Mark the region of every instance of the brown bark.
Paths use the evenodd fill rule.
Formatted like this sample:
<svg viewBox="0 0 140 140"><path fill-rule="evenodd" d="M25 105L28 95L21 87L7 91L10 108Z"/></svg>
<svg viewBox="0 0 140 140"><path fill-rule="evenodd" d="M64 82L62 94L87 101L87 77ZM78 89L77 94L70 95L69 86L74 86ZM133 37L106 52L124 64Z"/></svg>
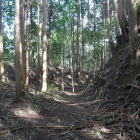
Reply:
<svg viewBox="0 0 140 140"><path fill-rule="evenodd" d="M78 71L79 85L81 84L82 80L82 23L81 8L81 0L77 0L77 39L78 43L76 44L78 44L77 51L78 55L77 53L77 59Z"/></svg>
<svg viewBox="0 0 140 140"><path fill-rule="evenodd" d="M5 81L4 70L4 62L3 49L3 41L2 28L2 0L0 0L0 79L1 81Z"/></svg>
<svg viewBox="0 0 140 140"><path fill-rule="evenodd" d="M32 10L32 5L30 3L30 39L29 52L29 65L33 64L32 63L32 29L33 31L32 24L33 20L32 17L33 19Z"/></svg>
<svg viewBox="0 0 140 140"><path fill-rule="evenodd" d="M43 52L42 56L43 58L42 63L43 61L42 68L43 71L41 72L43 72L42 79L43 77L42 82L42 91L45 92L47 91L48 87L47 83L48 81L48 71L47 56L47 36L46 32L47 18L46 10L47 10L46 0L43 0L43 48L42 52Z"/></svg>
<svg viewBox="0 0 140 140"><path fill-rule="evenodd" d="M102 44L102 52L101 65L101 70L104 70L105 64L105 62L106 58L105 60L106 54L106 46L105 37L103 37Z"/></svg>
<svg viewBox="0 0 140 140"><path fill-rule="evenodd" d="M16 99L19 100L20 100L20 99L22 95L22 88L21 84L22 74L22 49L21 42L20 23L20 14L19 16L20 10L20 5L19 7L20 0L15 0L15 85Z"/></svg>
<svg viewBox="0 0 140 140"><path fill-rule="evenodd" d="M106 44L105 39L106 35L105 26L105 13L103 8L102 19L103 17L102 21L103 19L103 24L104 32L102 42L102 50L101 63L101 70L104 70L106 58Z"/></svg>
<svg viewBox="0 0 140 140"><path fill-rule="evenodd" d="M29 48L28 44L29 38L29 16L28 12L29 6L29 0L26 0L25 11L25 22L26 36L26 45L25 50L26 48L25 52L26 51L25 53L26 57L26 61L25 74L26 74L25 81L25 90L28 94L29 90Z"/></svg>
<svg viewBox="0 0 140 140"><path fill-rule="evenodd" d="M20 0L20 29L21 39L22 53L22 61L21 59L22 63L22 73L23 71L22 76L22 87L23 91L25 91L25 87L26 75L26 56L25 41L25 13L24 4L24 0Z"/></svg>
<svg viewBox="0 0 140 140"><path fill-rule="evenodd" d="M62 93L64 92L64 87L65 89L64 84L64 61L63 50L64 52L62 43L62 39L61 37L60 47L61 51L60 49L61 53L61 77L62 75L61 79L62 79L61 83Z"/></svg>
<svg viewBox="0 0 140 140"><path fill-rule="evenodd" d="M128 23L126 19L125 13L125 9L124 0L118 0L118 10L119 8L118 13L119 17L118 15L119 20L119 24L121 29L122 36L124 37L124 40L127 40L128 36L128 28L127 30Z"/></svg>
<svg viewBox="0 0 140 140"><path fill-rule="evenodd" d="M88 84L90 82L90 78L91 64L91 55L90 42L90 5L89 0L88 1L88 18L87 16L88 20L88 59L87 57L88 65L88 73L89 71L88 78Z"/></svg>
<svg viewBox="0 0 140 140"><path fill-rule="evenodd" d="M128 8L129 8L128 12L129 28L129 43L131 58L131 63L133 64L136 60L136 59L137 51L136 53L137 48L138 44L137 46L138 40L138 33L137 18L137 12L136 1L134 0L128 0ZM138 57L140 57L139 55Z"/></svg>
<svg viewBox="0 0 140 140"><path fill-rule="evenodd" d="M109 59L112 58L112 51L110 51L114 48L113 47L112 34L111 23L110 8L110 1L108 0L106 0L106 4L107 8L106 6L107 10L106 8L107 12L107 26L108 24L107 29L107 33L109 44Z"/></svg>
<svg viewBox="0 0 140 140"><path fill-rule="evenodd" d="M73 64L73 26L72 28L73 25L70 19L71 18L70 15L70 6L69 8L69 16L68 14L69 20L69 26L70 30L69 34L70 46L70 61L71 75L71 79L72 91L74 94L75 89L74 88L74 77ZM70 4L69 3L69 5L70 5Z"/></svg>
<svg viewBox="0 0 140 140"><path fill-rule="evenodd" d="M116 35L116 39L118 36L119 38L121 34L120 31L119 21L118 14L118 2L117 1L119 0L113 0L114 11L115 25Z"/></svg>
<svg viewBox="0 0 140 140"><path fill-rule="evenodd" d="M48 51L47 49L48 57L47 61L48 59L48 65L50 65L51 61L51 16L52 12L51 14L52 10L52 0L50 0L50 2L48 12Z"/></svg>
<svg viewBox="0 0 140 140"><path fill-rule="evenodd" d="M93 22L94 26L93 32L94 34L93 42L94 56L93 55L94 58L94 79L96 77L97 69L97 54L95 53L96 47L96 14L95 1L94 3L94 22L93 20L94 24Z"/></svg>
<svg viewBox="0 0 140 140"><path fill-rule="evenodd" d="M39 23L38 35L37 50L37 63L36 78L36 87L39 88L40 82L39 83L40 76L40 72L41 68L40 63L40 56L41 42L42 38L41 40L42 32L42 24L43 26L42 21L42 0L40 0L40 3L38 9L38 13L39 19L38 17L39 20L38 25Z"/></svg>

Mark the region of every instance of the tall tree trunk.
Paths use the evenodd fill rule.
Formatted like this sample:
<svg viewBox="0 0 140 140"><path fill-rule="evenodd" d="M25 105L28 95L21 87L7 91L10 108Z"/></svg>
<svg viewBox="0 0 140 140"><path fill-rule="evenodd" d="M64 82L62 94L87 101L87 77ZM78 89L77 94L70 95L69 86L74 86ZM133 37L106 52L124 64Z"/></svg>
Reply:
<svg viewBox="0 0 140 140"><path fill-rule="evenodd" d="M0 79L1 81L5 81L4 70L4 63L3 50L3 41L2 28L2 0L0 0Z"/></svg>
<svg viewBox="0 0 140 140"><path fill-rule="evenodd" d="M82 62L81 60L82 68L81 68L83 72L84 66L84 57L85 53L84 46L84 42L82 38L82 44L81 55L82 59L81 57ZM81 24L82 22L81 27L81 32L83 36L83 29L82 31L83 25L83 21L84 23L83 18L82 16L82 20ZM81 17L82 15L82 10L81 12Z"/></svg>
<svg viewBox="0 0 140 140"><path fill-rule="evenodd" d="M111 23L110 10L110 0L106 0L107 12L107 25L108 23L107 30L108 34L109 46L109 58L112 58L112 51L111 51L113 48L113 42L112 44L113 40L112 42L112 36Z"/></svg>
<svg viewBox="0 0 140 140"><path fill-rule="evenodd" d="M105 64L105 62L106 58L105 60L106 52L106 46L105 37L103 37L102 42L102 53L101 57L102 55L101 62L101 70L104 70Z"/></svg>
<svg viewBox="0 0 140 140"><path fill-rule="evenodd" d="M30 4L30 43L29 47L30 45L29 52L29 65L33 64L32 63L32 36L33 32L32 34L33 29L32 25L33 19L32 6L32 4Z"/></svg>
<svg viewBox="0 0 140 140"><path fill-rule="evenodd" d="M125 9L124 0L118 0L118 10L119 8L118 13L119 17L118 15L119 21L119 23L121 30L122 35L125 41L126 40L128 39L128 30L127 32L128 28L127 30L128 23L126 19L125 12L124 7Z"/></svg>
<svg viewBox="0 0 140 140"><path fill-rule="evenodd" d="M81 0L77 0L77 37L78 41L77 45L78 43L77 52L78 53L77 56L78 57L77 59L78 63L77 61L78 67L78 71L79 85L81 84L82 80L82 22L81 7Z"/></svg>
<svg viewBox="0 0 140 140"><path fill-rule="evenodd" d="M36 77L36 87L39 88L40 82L39 83L40 75L40 69L41 71L40 64L40 55L41 43L42 29L42 24L43 26L42 21L42 2L44 1L40 0L40 2L38 8L38 18L39 20L38 25L39 23L38 35L37 50L37 62Z"/></svg>
<svg viewBox="0 0 140 140"><path fill-rule="evenodd" d="M25 93L25 84L26 78L25 80L26 76L26 55L25 51L26 53L25 46L25 13L24 4L24 0L20 0L20 30L21 38L22 52L22 73L23 71L22 78L22 88Z"/></svg>
<svg viewBox="0 0 140 140"><path fill-rule="evenodd" d="M73 24L72 29L72 35L73 39L71 40L73 40L72 45L73 59L73 70L76 69L76 63L75 58L76 60L76 55L74 55L75 53L75 48L74 50L75 46L74 48L75 44L75 38L74 40L75 36L74 27L75 23L74 19L74 15L73 13L72 22L72 26Z"/></svg>
<svg viewBox="0 0 140 140"><path fill-rule="evenodd" d="M26 36L26 68L25 66L26 70L25 85L25 91L28 92L29 92L29 48L28 44L29 38L29 16L28 12L29 6L29 0L26 0L25 11L25 22Z"/></svg>
<svg viewBox="0 0 140 140"><path fill-rule="evenodd" d="M72 86L72 92L74 93L75 92L74 85L74 74L73 61L73 40L74 42L73 38L73 34L72 31L73 33L72 28L73 25L71 23L71 45L70 43L71 46L70 51L71 59L70 57L71 68L71 72Z"/></svg>
<svg viewBox="0 0 140 140"><path fill-rule="evenodd" d="M136 60L136 56L137 54L136 51L138 46L137 42L138 44L138 33L137 18L137 10L136 1L134 0L128 0L128 8L129 8L128 12L129 28L129 44L131 57L131 61L132 65ZM140 57L139 55L138 57Z"/></svg>
<svg viewBox="0 0 140 140"><path fill-rule="evenodd" d="M50 59L51 55L51 16L52 12L51 14L52 8L52 0L50 0L49 6L48 11L49 9L48 14L48 22L49 20L48 25L48 31L49 29L48 34L48 51L47 49L48 56L48 60L47 58L48 62L48 65L50 65L51 61L51 57Z"/></svg>
<svg viewBox="0 0 140 140"><path fill-rule="evenodd" d="M15 0L15 85L16 99L19 100L20 100L20 99L22 95L22 88L21 84L22 74L22 49L21 42L20 23L20 14L19 16L20 10L20 4L19 6L20 0Z"/></svg>
<svg viewBox="0 0 140 140"><path fill-rule="evenodd" d="M88 65L88 73L89 71L88 76L88 83L90 81L90 77L91 65L91 55L90 42L90 5L89 0L88 1L88 59L87 57L88 63L87 61Z"/></svg>
<svg viewBox="0 0 140 140"><path fill-rule="evenodd" d="M45 92L46 92L48 87L47 88L48 76L48 72L47 57L47 35L46 31L47 19L46 9L47 10L46 0L43 0L43 51L42 49L43 54L42 55L43 59L42 63L43 61L42 68L43 72L42 70L43 73L42 78L42 91Z"/></svg>
<svg viewBox="0 0 140 140"><path fill-rule="evenodd" d="M48 36L48 51L47 49L48 55L48 65L50 65L50 61L51 63L50 58L51 54L50 56L51 52L51 28L50 24L51 20L50 22L50 16L49 18L49 24L48 29L49 27L48 31L49 29Z"/></svg>
<svg viewBox="0 0 140 140"><path fill-rule="evenodd" d="M103 9L102 17L103 19L102 18L103 24L103 28L104 32L102 42L102 51L101 64L101 70L104 70L106 57L106 44L105 39L106 35L105 26L105 10Z"/></svg>
<svg viewBox="0 0 140 140"><path fill-rule="evenodd" d="M119 23L118 12L118 2L117 1L119 0L113 0L114 10L115 26L116 34L116 38L120 37L121 36Z"/></svg>
<svg viewBox="0 0 140 140"><path fill-rule="evenodd" d="M96 14L95 1L94 2L94 27L93 31L94 35L93 42L94 56L94 79L96 77L97 69L97 54L95 53L96 45Z"/></svg>
<svg viewBox="0 0 140 140"><path fill-rule="evenodd" d="M70 2L69 4L69 10L68 14L69 22L69 31L70 29L69 33L69 37L70 43L69 42L70 46L70 61L71 75L71 79L72 91L74 94L74 78L73 65L73 26L72 28L73 25L71 21L70 12Z"/></svg>
<svg viewBox="0 0 140 140"><path fill-rule="evenodd" d="M61 80L62 78L61 85L62 93L64 93L64 55L63 57L64 51L62 43L62 37L60 37L61 41L60 43L61 55L61 77L62 75Z"/></svg>

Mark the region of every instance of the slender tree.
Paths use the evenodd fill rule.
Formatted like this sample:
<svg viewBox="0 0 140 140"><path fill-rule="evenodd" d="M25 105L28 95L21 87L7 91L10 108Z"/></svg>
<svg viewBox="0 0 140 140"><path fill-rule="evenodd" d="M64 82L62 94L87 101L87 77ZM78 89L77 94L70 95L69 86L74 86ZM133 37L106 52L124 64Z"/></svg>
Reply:
<svg viewBox="0 0 140 140"><path fill-rule="evenodd" d="M45 92L47 91L48 85L47 87L48 77L48 71L47 56L47 36L46 32L47 18L47 13L46 15L47 7L46 0L43 0L43 48L42 52L43 52L42 56L43 58L42 63L43 61L42 68L43 71L41 72L43 72L42 79L43 77L42 82L42 91Z"/></svg>
<svg viewBox="0 0 140 140"><path fill-rule="evenodd" d="M53 4L52 0L50 0L48 11L47 14L48 12L48 47L47 51L48 55L48 60L47 58L48 62L47 62L49 66L51 62L51 57L50 59L51 55L51 23L52 9L52 2Z"/></svg>
<svg viewBox="0 0 140 140"><path fill-rule="evenodd" d="M105 23L105 9L103 5L103 7L102 11L103 9L102 14L103 28L103 33L102 46L102 53L101 57L102 55L101 60L101 70L104 70L106 58L106 44L105 40L106 36L105 25L106 21Z"/></svg>
<svg viewBox="0 0 140 140"><path fill-rule="evenodd" d="M61 80L62 78L61 85L62 93L63 93L65 88L64 85L64 49L62 43L62 38L60 36L60 42L61 56L61 77L62 75Z"/></svg>
<svg viewBox="0 0 140 140"><path fill-rule="evenodd" d="M70 44L69 42L70 46L70 61L71 75L71 79L72 91L74 94L74 77L73 64L73 32L72 34L73 30L72 26L73 26L71 21L70 12L70 0L69 2L69 9L68 7L69 11L68 13L69 23L69 40Z"/></svg>
<svg viewBox="0 0 140 140"><path fill-rule="evenodd" d="M88 73L89 71L88 78L88 83L90 79L91 63L91 55L90 42L90 1L88 0Z"/></svg>
<svg viewBox="0 0 140 140"><path fill-rule="evenodd" d="M15 0L15 81L16 99L19 100L20 100L20 99L22 95L22 84L21 86L22 78L22 47L21 42L20 23L20 14L19 16L20 10L20 0Z"/></svg>
<svg viewBox="0 0 140 140"><path fill-rule="evenodd" d="M29 50L29 65L33 64L32 63L32 43L33 29L33 25L32 27L33 23L33 15L32 10L33 12L32 7L32 3L30 3L30 30L29 28L30 32L29 30L30 37Z"/></svg>
<svg viewBox="0 0 140 140"><path fill-rule="evenodd" d="M94 56L94 79L96 77L97 69L97 54L95 53L96 47L96 10L95 3L96 3L94 0L94 19L93 23L94 21L93 25L94 23L93 29L94 27L93 32L94 35L93 40L93 44L94 54L93 58Z"/></svg>
<svg viewBox="0 0 140 140"><path fill-rule="evenodd" d="M42 5L43 1L41 0L40 1L38 8L38 20L39 18L38 25L39 23L38 35L37 50L37 63L36 78L36 87L39 87L40 71L41 70L40 65L40 52L42 40L41 35L42 37L42 24L43 26L42 19L43 21L42 16L43 13L42 12L42 7L43 3Z"/></svg>
<svg viewBox="0 0 140 140"><path fill-rule="evenodd" d="M112 35L111 24L110 9L110 0L106 0L106 6L107 10L106 8L107 12L107 26L108 24L107 28L107 32L109 43L109 58L112 58L112 51L111 51L113 47L112 41L113 43L112 39Z"/></svg>
<svg viewBox="0 0 140 140"><path fill-rule="evenodd" d="M29 38L29 16L28 12L29 6L29 0L26 0L25 7L25 22L26 36L26 44L25 49L26 53L25 51L26 59L26 65L25 69L26 67L25 74L26 74L25 81L25 91L28 92L29 92L29 44L28 46Z"/></svg>
<svg viewBox="0 0 140 140"><path fill-rule="evenodd" d="M77 42L78 40L77 45L78 43L77 50L77 54L78 52L77 56L77 60L78 72L79 82L79 86L81 84L82 76L82 22L81 7L81 0L77 0Z"/></svg>
<svg viewBox="0 0 140 140"><path fill-rule="evenodd" d="M26 89L25 91L26 84L25 86L26 80L26 55L25 40L25 6L24 8L25 4L24 0L20 0L20 28L21 32L20 30L21 37L21 41L22 51L22 61L21 59L22 63L22 73L23 71L22 76L22 88L25 93Z"/></svg>
<svg viewBox="0 0 140 140"><path fill-rule="evenodd" d="M0 79L1 81L5 81L4 70L4 63L3 50L3 41L2 28L2 0L0 0Z"/></svg>

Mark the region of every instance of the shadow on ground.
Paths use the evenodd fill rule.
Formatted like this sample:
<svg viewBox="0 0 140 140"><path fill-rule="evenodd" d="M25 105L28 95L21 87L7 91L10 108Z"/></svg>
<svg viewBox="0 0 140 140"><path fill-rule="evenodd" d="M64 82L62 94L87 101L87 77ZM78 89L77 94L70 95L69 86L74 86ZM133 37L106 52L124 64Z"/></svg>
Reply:
<svg viewBox="0 0 140 140"><path fill-rule="evenodd" d="M50 91L51 96L47 95L43 95L34 93L30 93L21 103L14 102L15 93L14 88L4 84L0 83L0 140L99 140L104 139L110 140L114 138L115 134L111 134L109 129L105 129L97 120L93 112L85 107L91 103L84 103L80 102L79 96L71 94L67 92L63 94L58 91Z"/></svg>

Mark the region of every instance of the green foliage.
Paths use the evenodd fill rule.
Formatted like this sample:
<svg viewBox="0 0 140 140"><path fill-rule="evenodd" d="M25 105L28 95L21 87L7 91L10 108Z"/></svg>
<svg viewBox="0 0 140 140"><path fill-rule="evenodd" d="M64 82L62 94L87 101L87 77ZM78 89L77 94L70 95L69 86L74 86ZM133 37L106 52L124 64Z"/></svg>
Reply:
<svg viewBox="0 0 140 140"><path fill-rule="evenodd" d="M14 52L14 40L13 39L9 39L6 35L3 36L4 46L4 58L6 62L13 62Z"/></svg>
<svg viewBox="0 0 140 140"><path fill-rule="evenodd" d="M37 91L37 94L34 96L33 97L34 101L38 104L44 99L44 96L41 92Z"/></svg>
<svg viewBox="0 0 140 140"><path fill-rule="evenodd" d="M53 92L52 95L59 100L64 100L64 98L59 94L61 93L55 92Z"/></svg>
<svg viewBox="0 0 140 140"><path fill-rule="evenodd" d="M78 140L80 139L78 138L77 138L76 134L72 131L70 131L67 136L67 139Z"/></svg>
<svg viewBox="0 0 140 140"><path fill-rule="evenodd" d="M69 65L68 64L70 57L70 37L69 39L71 25L74 30L74 37L73 56L74 66L76 66L77 52L77 4L75 0L63 0L57 1L53 0L51 4L49 0L50 7L49 11L50 19L51 49L51 60L52 64L56 65L60 65L61 56L61 49L63 49L63 57L65 60L65 65ZM88 20L88 4L86 0L83 0L81 5L81 9L83 21L82 34L83 46L83 50L84 50L82 58L83 58L83 66L84 70L88 70L88 59L90 62L91 60L91 65L95 64L93 58L94 54L98 54L101 55L102 49L102 39L106 32L106 27L103 25L102 20L102 16L101 12L102 8L102 2L98 1L96 1L92 2L92 5L90 2L90 22L86 21ZM14 1L12 0L3 0L3 26L4 32L3 30L4 40L4 57L6 61L14 61ZM30 42L32 39L32 46L28 47L32 50L32 62L36 63L37 48L38 24L38 2L36 2L32 0L30 0L30 4L32 7L32 16L33 14L32 21L31 20L32 26L30 23L29 32L33 35L29 35L29 43L28 43L30 46ZM114 35L114 20L113 20L109 22L113 23L112 24L112 28L113 32ZM95 25L96 27L94 27L94 10L96 11L95 21ZM90 52L91 56L90 61L89 59L89 46L90 48ZM94 50L93 44L94 46L94 39L96 45ZM48 35L49 30L48 28L47 33ZM95 2L95 8L93 5L94 3ZM94 28L95 28L95 34L94 32ZM108 44L108 41L105 42Z"/></svg>

